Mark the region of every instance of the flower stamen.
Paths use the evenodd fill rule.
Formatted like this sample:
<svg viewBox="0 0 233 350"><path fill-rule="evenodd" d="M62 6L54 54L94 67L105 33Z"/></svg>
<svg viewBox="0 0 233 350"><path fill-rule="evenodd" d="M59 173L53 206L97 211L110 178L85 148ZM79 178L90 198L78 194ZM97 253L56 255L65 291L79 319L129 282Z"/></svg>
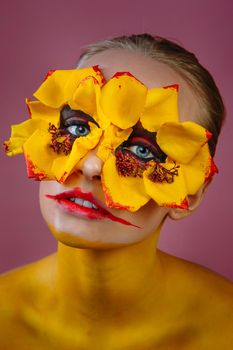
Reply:
<svg viewBox="0 0 233 350"><path fill-rule="evenodd" d="M53 149L54 151L55 152L59 154L63 153L67 156L70 152L72 148L71 136L68 134L64 132L66 131L57 128L54 124L50 123L49 124L48 132L52 135L51 142L49 145L49 147Z"/></svg>
<svg viewBox="0 0 233 350"><path fill-rule="evenodd" d="M149 174L148 177L151 181L155 183L158 182L160 183L165 182L169 183L169 184L174 182L174 177L177 176L178 176L178 169L180 166L175 164L174 162L174 166L170 169L166 169L165 167L158 163L154 162L153 167L152 165L152 170Z"/></svg>
<svg viewBox="0 0 233 350"><path fill-rule="evenodd" d="M127 153L124 153L120 150L118 150L116 154L116 167L119 174L120 175L126 177L140 177L142 178L143 173L146 168L146 164L142 162L131 156Z"/></svg>

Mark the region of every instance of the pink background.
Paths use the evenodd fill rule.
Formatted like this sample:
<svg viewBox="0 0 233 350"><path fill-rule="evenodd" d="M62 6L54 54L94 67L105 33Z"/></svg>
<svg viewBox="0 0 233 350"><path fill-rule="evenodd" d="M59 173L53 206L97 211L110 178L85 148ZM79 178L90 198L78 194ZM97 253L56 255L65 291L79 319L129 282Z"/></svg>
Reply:
<svg viewBox="0 0 233 350"><path fill-rule="evenodd" d="M207 67L215 78L224 98L228 113L228 118L219 144L216 160L220 170L206 196L201 208L191 217L179 222L167 221L160 240L160 248L175 255L201 264L233 280L232 248L233 244L232 223L232 177L233 171L231 155L229 151L232 147L232 64L233 60L232 37L232 2L228 0L194 0L161 1L151 0L83 1L79 0L57 1L48 0L32 1L18 1L8 0L1 4L1 93L1 142L8 137L10 124L24 121L27 116L24 99L35 91L48 69L69 69L75 66L82 46L108 37L125 34L148 32L177 40L188 49L196 53L203 65ZM7 157L1 151L1 190L0 273L7 270L40 258L56 250L56 241L49 232L39 212L38 197L38 183L27 180L23 158L19 156L12 159Z"/></svg>

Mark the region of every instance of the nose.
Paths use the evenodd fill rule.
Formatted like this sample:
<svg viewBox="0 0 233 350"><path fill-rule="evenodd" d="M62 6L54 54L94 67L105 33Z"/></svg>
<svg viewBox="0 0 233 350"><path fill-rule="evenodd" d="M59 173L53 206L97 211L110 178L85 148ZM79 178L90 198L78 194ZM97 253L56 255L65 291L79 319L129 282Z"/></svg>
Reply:
<svg viewBox="0 0 233 350"><path fill-rule="evenodd" d="M77 174L81 174L89 180L97 179L101 179L101 173L103 165L103 161L98 157L97 158L96 152L94 149L93 151L89 151L87 155L80 160L76 167L75 171Z"/></svg>

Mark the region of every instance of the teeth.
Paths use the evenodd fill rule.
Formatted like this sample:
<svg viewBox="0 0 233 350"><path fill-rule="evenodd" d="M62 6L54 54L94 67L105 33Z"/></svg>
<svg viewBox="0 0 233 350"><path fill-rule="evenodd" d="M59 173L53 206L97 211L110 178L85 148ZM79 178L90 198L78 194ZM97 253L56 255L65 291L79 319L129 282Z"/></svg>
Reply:
<svg viewBox="0 0 233 350"><path fill-rule="evenodd" d="M75 198L74 201L75 203L81 205L82 206L84 202L84 200L79 198Z"/></svg>
<svg viewBox="0 0 233 350"><path fill-rule="evenodd" d="M84 200L83 205L82 203L83 206L88 208L92 208L92 203L88 201Z"/></svg>
<svg viewBox="0 0 233 350"><path fill-rule="evenodd" d="M71 197L70 199L69 197L69 200L77 204L88 208L92 208L96 210L100 209L94 204L86 200L85 200L78 198Z"/></svg>

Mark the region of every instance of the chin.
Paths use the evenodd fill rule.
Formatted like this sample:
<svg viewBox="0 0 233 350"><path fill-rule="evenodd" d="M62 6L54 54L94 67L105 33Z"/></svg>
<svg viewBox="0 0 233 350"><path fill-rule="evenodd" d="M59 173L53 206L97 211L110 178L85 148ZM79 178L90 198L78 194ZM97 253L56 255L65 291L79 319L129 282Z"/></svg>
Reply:
<svg viewBox="0 0 233 350"><path fill-rule="evenodd" d="M66 232L58 230L52 225L48 224L49 229L58 242L59 242L67 246L74 248L86 249L103 250L118 248L130 245L130 243L114 242L110 242L102 240L98 240L90 238L88 239L83 237L81 233L80 234L73 234L69 232Z"/></svg>

